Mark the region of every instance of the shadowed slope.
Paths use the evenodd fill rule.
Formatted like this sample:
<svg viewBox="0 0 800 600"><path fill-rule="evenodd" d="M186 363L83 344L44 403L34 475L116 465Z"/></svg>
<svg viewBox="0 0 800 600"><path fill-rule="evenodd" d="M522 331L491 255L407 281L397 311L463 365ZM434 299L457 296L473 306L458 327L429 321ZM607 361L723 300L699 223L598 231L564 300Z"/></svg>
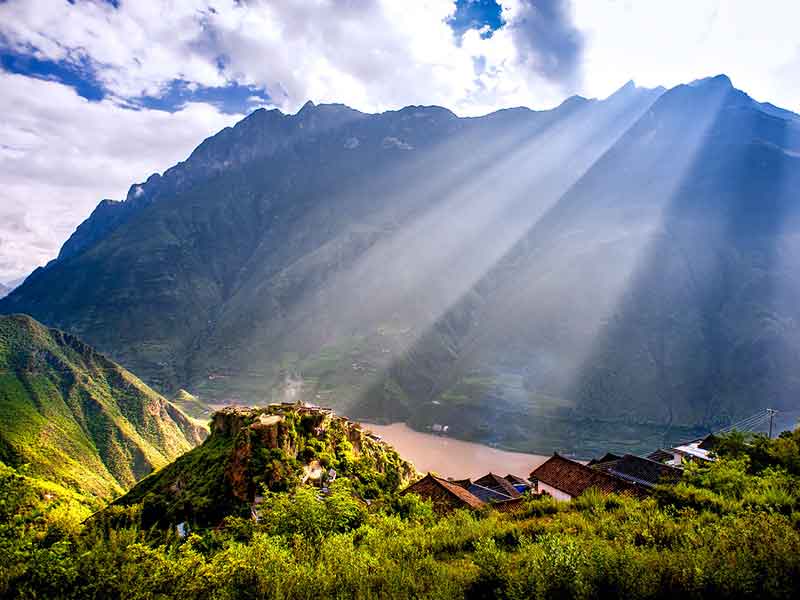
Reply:
<svg viewBox="0 0 800 600"><path fill-rule="evenodd" d="M0 304L0 311L22 310L82 335L164 390L186 389L202 401L299 399L382 420L407 419L418 428L445 423L453 434L528 450L589 448L625 423L624 449L658 443L668 423L691 427L709 424L722 405L701 399L711 371L699 370L685 381L652 376L640 365L642 336L657 345L669 330L683 332L679 344L703 354L717 347L709 314L718 301L664 291L684 262L685 241L696 234L738 254L752 239L793 239L782 209L771 212L772 225L747 224L758 188L785 195L794 193L797 116L753 102L720 77L663 92L626 86L604 102L573 98L551 111L508 110L475 119L460 119L441 107L411 107L379 115L366 115L335 105L305 107L298 115L259 112L207 142L185 163L145 185L132 215L90 244L37 273ZM780 243L781 281L774 287L751 286L750 304L762 307L770 296L782 297L771 326L763 320L741 328L741 338L763 339L764 328L794 322L792 244ZM748 411L755 401L741 397L724 400L731 410ZM677 395L672 419L659 394ZM753 394L760 376L739 371ZM719 220L729 210L739 214L731 228ZM709 273L717 272L716 258L701 258ZM794 335L790 327L781 332L789 349ZM757 259L744 252L744 264Z"/></svg>
<svg viewBox="0 0 800 600"><path fill-rule="evenodd" d="M620 449L640 450L663 442L664 433L677 439L692 434L692 426L719 423L769 404L790 405L794 386L790 365L799 335L792 326L799 306L786 300L797 292L785 255L779 271L770 257L781 236L797 235L777 228L792 222L799 170L791 152L798 139L795 122L770 115L721 77L670 90L530 231L524 238L388 371L391 385L407 392L406 411L393 414L420 428L446 422L454 434L531 451L558 447L588 455L613 436ZM382 382L365 399L364 410L374 418L389 411L380 401L389 385ZM659 365L653 357L666 343L672 359ZM771 299L775 282L785 292L779 308ZM720 373L710 363L717 359L727 366Z"/></svg>

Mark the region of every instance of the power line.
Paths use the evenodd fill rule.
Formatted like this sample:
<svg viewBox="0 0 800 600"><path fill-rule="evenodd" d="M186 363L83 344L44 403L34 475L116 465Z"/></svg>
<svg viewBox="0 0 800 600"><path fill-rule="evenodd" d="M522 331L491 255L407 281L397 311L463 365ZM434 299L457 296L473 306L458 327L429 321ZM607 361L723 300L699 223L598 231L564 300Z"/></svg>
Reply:
<svg viewBox="0 0 800 600"><path fill-rule="evenodd" d="M742 430L748 430L758 424L766 421L769 417L769 410L760 411L755 414L740 420L730 425L719 429L714 433L725 433L735 429Z"/></svg>
<svg viewBox="0 0 800 600"><path fill-rule="evenodd" d="M767 409L767 413L769 414L769 434L768 434L770 439L772 438L773 428L773 424L775 413L776 415L778 411L770 408L771 409Z"/></svg>

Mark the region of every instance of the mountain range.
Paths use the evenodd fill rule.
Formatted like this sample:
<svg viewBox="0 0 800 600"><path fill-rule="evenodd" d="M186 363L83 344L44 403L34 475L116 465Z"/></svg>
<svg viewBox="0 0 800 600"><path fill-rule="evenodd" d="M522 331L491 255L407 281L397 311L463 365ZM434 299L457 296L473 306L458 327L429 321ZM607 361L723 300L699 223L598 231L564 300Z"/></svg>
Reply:
<svg viewBox="0 0 800 600"><path fill-rule="evenodd" d="M118 495L144 476L165 465L201 442L208 435L205 427L190 418L130 373L70 334L48 328L24 315L0 317L0 462L13 467L28 465L33 475L97 498L108 499Z"/></svg>
<svg viewBox="0 0 800 600"><path fill-rule="evenodd" d="M418 429L446 423L453 435L525 450L565 449L585 454L614 442L628 449L646 448L722 425L764 407L795 409L800 383L795 366L800 355L800 281L794 268L800 253L797 199L800 188L800 116L752 99L722 75L671 88L644 89L629 83L604 101L572 97L553 110L506 109L478 118L460 118L444 108L417 106L370 115L341 105L307 103L295 116L261 109L203 142L186 161L131 187L124 202L104 200L67 241L57 258L0 301L0 313L23 313L85 339L165 394L182 389L208 403L307 399L359 418L408 421Z"/></svg>

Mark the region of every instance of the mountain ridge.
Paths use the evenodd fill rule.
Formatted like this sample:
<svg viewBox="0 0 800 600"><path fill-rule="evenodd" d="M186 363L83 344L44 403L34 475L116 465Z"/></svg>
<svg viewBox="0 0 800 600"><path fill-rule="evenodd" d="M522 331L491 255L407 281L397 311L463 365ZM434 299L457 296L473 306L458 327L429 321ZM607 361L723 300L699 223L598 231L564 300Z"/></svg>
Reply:
<svg viewBox="0 0 800 600"><path fill-rule="evenodd" d="M0 454L4 462L13 466L28 463L33 473L86 493L103 498L117 494L143 476L167 463L200 442L206 435L202 428L128 372L70 334L47 328L25 315L0 316Z"/></svg>
<svg viewBox="0 0 800 600"><path fill-rule="evenodd" d="M81 334L166 392L183 388L204 400L266 402L296 395L356 416L409 421L418 429L445 421L455 435L531 451L562 447L585 452L601 446L603 431L622 421L631 426L631 448L653 445L652 439L715 426L762 406L768 393L786 407L797 385L787 366L800 338L791 326L794 315L795 278L787 268L795 251L797 164L792 154L800 148L797 119L756 102L718 75L664 91L624 86L606 100L569 99L552 111L504 110L479 118L459 118L445 109L410 107L373 116L333 105L307 105L294 116L259 110L201 145L186 162L145 184L134 215L104 237L29 278L21 290L0 302L0 312L23 311ZM761 344L766 351L760 367L742 377L738 365ZM721 280L729 295L721 298L704 280ZM725 307L722 320L711 307ZM49 289L65 290L57 299Z"/></svg>

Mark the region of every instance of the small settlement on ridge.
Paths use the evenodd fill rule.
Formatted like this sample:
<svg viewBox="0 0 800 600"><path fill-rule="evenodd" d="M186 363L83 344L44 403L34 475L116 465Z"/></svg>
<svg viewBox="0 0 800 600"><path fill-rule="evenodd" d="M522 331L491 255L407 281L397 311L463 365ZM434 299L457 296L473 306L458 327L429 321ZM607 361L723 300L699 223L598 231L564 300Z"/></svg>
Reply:
<svg viewBox="0 0 800 600"><path fill-rule="evenodd" d="M615 493L643 498L651 494L656 485L676 483L680 480L685 464L692 461L710 461L714 459L710 452L717 441L713 434L673 448L657 450L645 457L628 454L621 456L609 453L586 464L555 454L530 473L527 479L511 474L503 476L491 473L475 480L467 479L459 480L445 479L430 473L407 487L402 493L412 493L431 501L437 513L446 513L461 508L476 510L487 506L503 512L512 511L520 506L525 495L548 495L559 501L568 501L591 489L604 493Z"/></svg>

